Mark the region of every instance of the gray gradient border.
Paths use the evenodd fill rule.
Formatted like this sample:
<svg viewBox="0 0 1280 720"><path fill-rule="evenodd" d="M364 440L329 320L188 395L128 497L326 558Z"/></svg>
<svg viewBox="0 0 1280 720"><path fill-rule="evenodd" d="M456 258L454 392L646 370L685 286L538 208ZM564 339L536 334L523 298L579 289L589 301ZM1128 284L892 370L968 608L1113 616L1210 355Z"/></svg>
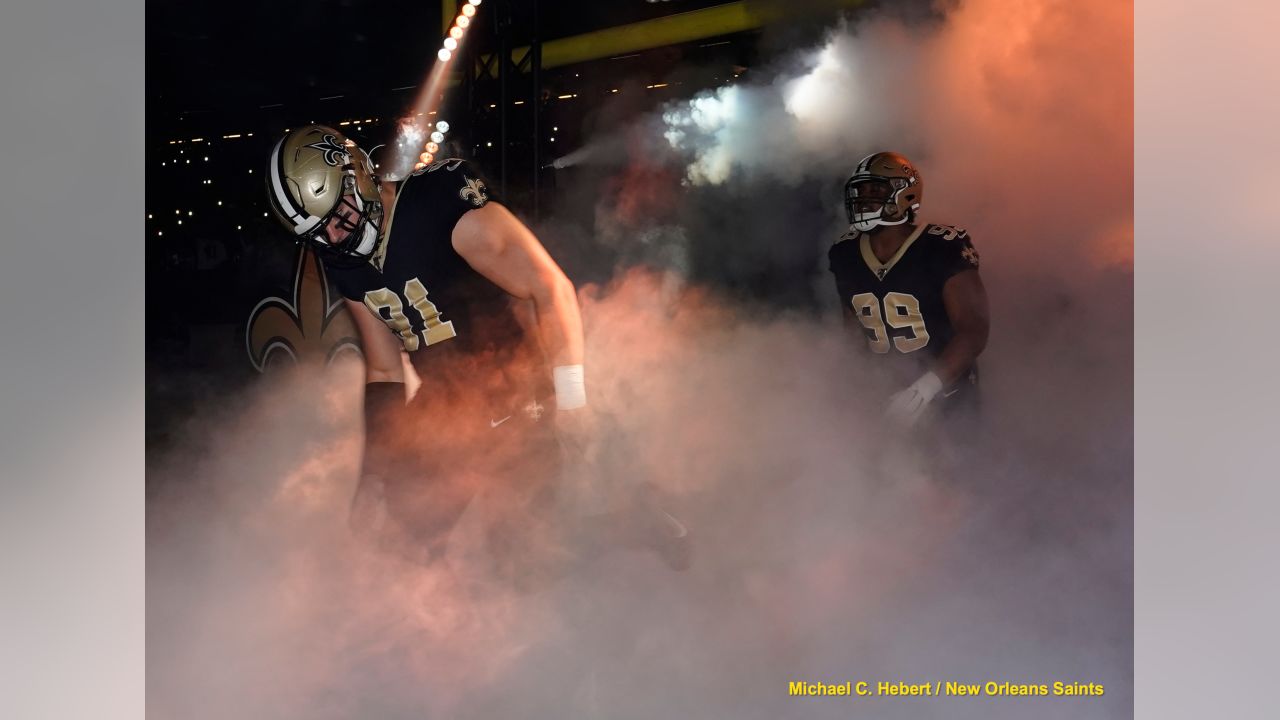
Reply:
<svg viewBox="0 0 1280 720"><path fill-rule="evenodd" d="M0 124L6 134L6 172L0 174L0 283L5 341L0 343L0 458L0 716L28 718L138 718L144 715L143 318L144 3L139 0L52 0L4 9L0 32ZM1271 695L1279 590L1274 548L1280 547L1275 430L1280 338L1271 320L1280 254L1273 209L1280 187L1269 160L1280 156L1280 95L1273 91L1280 47L1272 37L1280 9L1233 1L1191 14L1183 1L1140 0L1136 5L1135 96L1136 238L1136 716L1142 718L1263 717L1277 706Z"/></svg>
<svg viewBox="0 0 1280 720"><path fill-rule="evenodd" d="M144 716L144 459L143 455L144 205L144 3L140 0L50 0L40 3L8 3L0 13L0 121L5 159L0 176L0 288L4 339L0 341L0 661L0 718L140 718Z"/></svg>
<svg viewBox="0 0 1280 720"><path fill-rule="evenodd" d="M1280 50L1275 35L1280 9L1273 4L1237 2L1193 4L1179 0L1141 0L1136 4L1135 61L1136 260L1135 355L1136 453L1135 644L1136 718L1254 718L1275 716L1274 677L1280 591L1276 548L1280 546L1277 448L1280 336L1275 307L1280 286L1280 232L1273 212L1280 199L1275 160L1280 157L1280 93L1276 92Z"/></svg>

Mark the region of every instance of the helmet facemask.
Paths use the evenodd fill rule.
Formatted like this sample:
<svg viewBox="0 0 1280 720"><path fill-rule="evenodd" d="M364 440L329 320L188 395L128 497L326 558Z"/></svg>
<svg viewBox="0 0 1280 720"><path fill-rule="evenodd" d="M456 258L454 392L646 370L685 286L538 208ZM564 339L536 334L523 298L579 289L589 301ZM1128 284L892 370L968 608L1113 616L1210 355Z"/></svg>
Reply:
<svg viewBox="0 0 1280 720"><path fill-rule="evenodd" d="M912 183L906 178L876 176L872 175L855 175L845 185L845 203L847 216L851 226L858 231L866 232L880 226L902 225L912 219L920 205L910 191Z"/></svg>
<svg viewBox="0 0 1280 720"><path fill-rule="evenodd" d="M350 172L343 177L344 191L336 205L310 230L299 236L300 241L308 242L324 259L338 265L358 265L368 260L376 250L380 240L382 208L381 202L367 199L357 190L355 172ZM327 228L342 234L336 242L331 242Z"/></svg>
<svg viewBox="0 0 1280 720"><path fill-rule="evenodd" d="M326 263L342 266L355 266L368 261L375 253L381 240L381 222L384 214L377 181L372 172L368 154L332 127L310 125L291 132L278 142L272 152L266 180L269 200L278 220L292 232L297 241L309 245Z"/></svg>
<svg viewBox="0 0 1280 720"><path fill-rule="evenodd" d="M894 226L916 221L923 195L923 181L909 159L897 152L877 152L863 158L845 185L845 208L851 228L862 233L881 226Z"/></svg>

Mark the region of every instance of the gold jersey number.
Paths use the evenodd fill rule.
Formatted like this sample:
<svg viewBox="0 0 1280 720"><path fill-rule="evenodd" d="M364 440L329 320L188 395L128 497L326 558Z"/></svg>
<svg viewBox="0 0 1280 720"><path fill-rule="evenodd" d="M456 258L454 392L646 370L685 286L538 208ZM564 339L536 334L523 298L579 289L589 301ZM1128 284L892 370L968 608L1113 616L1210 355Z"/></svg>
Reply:
<svg viewBox="0 0 1280 720"><path fill-rule="evenodd" d="M929 341L929 334L922 316L918 299L911 294L892 292L885 295L882 303L874 293L862 293L854 295L851 300L852 309L862 326L869 332L868 345L873 352L881 354L888 353L890 349L890 339L886 326L897 329L908 328L912 336L892 337L892 344L899 352L910 353L925 347Z"/></svg>
<svg viewBox="0 0 1280 720"><path fill-rule="evenodd" d="M363 303L377 316L383 319L398 336L407 351L417 351L424 339L427 346L457 336L452 322L441 321L441 312L427 297L428 293L419 278L413 278L405 283L404 296L424 321L424 331L421 335L413 330L404 310L400 297L387 288L366 292ZM389 317L381 312L387 309Z"/></svg>

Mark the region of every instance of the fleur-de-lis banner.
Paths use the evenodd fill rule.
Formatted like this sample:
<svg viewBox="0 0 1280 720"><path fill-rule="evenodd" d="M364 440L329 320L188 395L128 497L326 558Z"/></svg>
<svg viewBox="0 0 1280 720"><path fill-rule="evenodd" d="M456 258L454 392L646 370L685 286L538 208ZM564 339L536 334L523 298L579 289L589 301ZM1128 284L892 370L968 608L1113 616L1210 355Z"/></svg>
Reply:
<svg viewBox="0 0 1280 720"><path fill-rule="evenodd" d="M328 364L345 351L360 353L359 341L354 322L341 299L332 300L322 264L309 248L301 246L297 255L291 301L276 297L264 298L251 312L246 331L246 347L250 361L260 373L282 366L318 362Z"/></svg>

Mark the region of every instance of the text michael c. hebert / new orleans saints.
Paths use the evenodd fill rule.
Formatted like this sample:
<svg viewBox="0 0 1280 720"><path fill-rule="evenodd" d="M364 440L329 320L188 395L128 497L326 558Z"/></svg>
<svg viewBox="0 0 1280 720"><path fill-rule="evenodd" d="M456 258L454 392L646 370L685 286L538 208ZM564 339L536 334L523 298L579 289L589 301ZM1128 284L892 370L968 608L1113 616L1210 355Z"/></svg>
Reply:
<svg viewBox="0 0 1280 720"><path fill-rule="evenodd" d="M850 681L839 683L791 681L788 686L788 696L821 697L837 696L860 697L1022 697L1034 696L1057 697L1101 696L1105 693L1104 685L1097 683L1090 683L1054 681L1049 683L1017 683L992 681L978 682L920 682L916 683L879 681Z"/></svg>

